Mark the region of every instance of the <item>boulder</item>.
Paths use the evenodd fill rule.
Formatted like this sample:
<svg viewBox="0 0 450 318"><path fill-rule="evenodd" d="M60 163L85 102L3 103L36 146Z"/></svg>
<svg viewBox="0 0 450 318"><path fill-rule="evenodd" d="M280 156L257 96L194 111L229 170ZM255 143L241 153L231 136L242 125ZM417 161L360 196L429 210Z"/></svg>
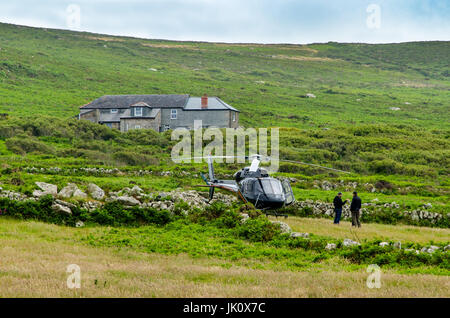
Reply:
<svg viewBox="0 0 450 318"><path fill-rule="evenodd" d="M72 212L70 208L57 203L53 203L51 207L53 211L57 212L58 213L68 214L72 214Z"/></svg>
<svg viewBox="0 0 450 318"><path fill-rule="evenodd" d="M77 221L75 225L77 227L83 227L84 226L84 222L80 221Z"/></svg>
<svg viewBox="0 0 450 318"><path fill-rule="evenodd" d="M46 194L42 191L38 190L34 190L32 193L33 197L37 197L38 198Z"/></svg>
<svg viewBox="0 0 450 318"><path fill-rule="evenodd" d="M316 96L315 95L311 93L307 93L306 96L308 98L316 98Z"/></svg>
<svg viewBox="0 0 450 318"><path fill-rule="evenodd" d="M242 218L241 221L241 223L245 223L249 218L249 215L245 213L242 213L240 214Z"/></svg>
<svg viewBox="0 0 450 318"><path fill-rule="evenodd" d="M428 251L426 252L431 254L440 249L438 246L432 246L434 245L430 246L427 250Z"/></svg>
<svg viewBox="0 0 450 318"><path fill-rule="evenodd" d="M140 205L140 201L132 197L128 196L120 196L116 198L116 200L124 205L129 206L133 206Z"/></svg>
<svg viewBox="0 0 450 318"><path fill-rule="evenodd" d="M76 190L78 190L78 186L72 183L68 183L63 189L61 189L58 195L59 196L63 198L71 198Z"/></svg>
<svg viewBox="0 0 450 318"><path fill-rule="evenodd" d="M359 245L361 244L350 239L344 239L343 244L345 246L350 246Z"/></svg>
<svg viewBox="0 0 450 318"><path fill-rule="evenodd" d="M304 233L292 232L290 236L294 238L300 237L305 238L309 238L309 233Z"/></svg>
<svg viewBox="0 0 450 318"><path fill-rule="evenodd" d="M450 245L448 245L444 247L444 251L446 251L450 250Z"/></svg>
<svg viewBox="0 0 450 318"><path fill-rule="evenodd" d="M291 233L292 231L288 224L285 223L280 221L270 221L274 224L278 225L280 227L281 233Z"/></svg>
<svg viewBox="0 0 450 318"><path fill-rule="evenodd" d="M393 245L393 247L397 249L401 249L401 242L395 242Z"/></svg>
<svg viewBox="0 0 450 318"><path fill-rule="evenodd" d="M93 183L90 183L87 188L88 193L92 196L91 197L95 199L96 200L101 200L105 197L105 193L100 187Z"/></svg>
<svg viewBox="0 0 450 318"><path fill-rule="evenodd" d="M69 207L71 209L76 208L76 205L71 203L67 202L57 199L54 202L63 206Z"/></svg>
<svg viewBox="0 0 450 318"><path fill-rule="evenodd" d="M136 185L128 192L132 195L140 195L144 192L143 191L139 186Z"/></svg>
<svg viewBox="0 0 450 318"><path fill-rule="evenodd" d="M74 191L73 196L73 197L85 199L87 198L87 194L82 191L83 190L78 189Z"/></svg>
<svg viewBox="0 0 450 318"><path fill-rule="evenodd" d="M337 245L336 247L336 244L332 243L328 243L325 248L325 249L330 250L336 249Z"/></svg>
<svg viewBox="0 0 450 318"><path fill-rule="evenodd" d="M381 242L379 245L379 246L384 247L389 246L389 242Z"/></svg>
<svg viewBox="0 0 450 318"><path fill-rule="evenodd" d="M55 185L43 182L35 182L36 185L41 189L44 194L48 194L55 195L57 194L57 186Z"/></svg>

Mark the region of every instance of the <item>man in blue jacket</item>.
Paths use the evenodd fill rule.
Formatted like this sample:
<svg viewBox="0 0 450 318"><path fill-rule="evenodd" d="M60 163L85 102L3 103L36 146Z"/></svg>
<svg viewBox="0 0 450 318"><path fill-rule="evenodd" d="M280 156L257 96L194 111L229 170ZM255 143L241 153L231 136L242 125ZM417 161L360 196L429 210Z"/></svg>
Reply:
<svg viewBox="0 0 450 318"><path fill-rule="evenodd" d="M336 197L335 197L333 201L335 214L334 224L339 224L342 212L343 204L344 206L347 201L348 200L342 201L342 194L340 191Z"/></svg>
<svg viewBox="0 0 450 318"><path fill-rule="evenodd" d="M360 215L361 204L361 200L358 196L356 191L354 192L353 193L353 198L350 206L350 210L352 215L352 226L356 226L361 227L361 224L359 219Z"/></svg>

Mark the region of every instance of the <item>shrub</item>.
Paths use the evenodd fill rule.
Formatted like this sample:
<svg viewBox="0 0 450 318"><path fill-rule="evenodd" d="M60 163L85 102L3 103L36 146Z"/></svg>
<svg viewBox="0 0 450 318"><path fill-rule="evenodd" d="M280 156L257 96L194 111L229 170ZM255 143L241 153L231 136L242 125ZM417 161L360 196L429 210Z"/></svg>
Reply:
<svg viewBox="0 0 450 318"><path fill-rule="evenodd" d="M55 149L50 146L45 144L34 138L26 136L21 137L13 137L6 140L6 147L11 151L17 154L23 155L28 153L35 152L46 154L55 154Z"/></svg>
<svg viewBox="0 0 450 318"><path fill-rule="evenodd" d="M238 228L238 235L251 241L256 242L267 242L273 239L276 235L280 234L280 230L278 226L272 223L264 216L260 216L253 219L249 219L243 224Z"/></svg>

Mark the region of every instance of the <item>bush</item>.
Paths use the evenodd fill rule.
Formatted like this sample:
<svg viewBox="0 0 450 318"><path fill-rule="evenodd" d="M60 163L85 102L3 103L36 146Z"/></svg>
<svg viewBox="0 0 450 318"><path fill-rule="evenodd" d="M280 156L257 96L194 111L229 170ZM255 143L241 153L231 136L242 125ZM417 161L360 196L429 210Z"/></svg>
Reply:
<svg viewBox="0 0 450 318"><path fill-rule="evenodd" d="M53 147L49 146L42 142L34 138L26 136L16 137L10 138L6 140L6 147L11 151L17 154L24 155L28 153L35 152L46 154L55 154L55 150Z"/></svg>
<svg viewBox="0 0 450 318"><path fill-rule="evenodd" d="M264 216L260 216L253 219L249 219L243 224L238 228L238 234L242 237L254 242L267 242L273 239L276 235L280 234L280 230L278 226L272 223Z"/></svg>
<svg viewBox="0 0 450 318"><path fill-rule="evenodd" d="M113 158L121 163L128 165L136 166L157 165L159 162L159 160L155 158L146 155L133 152L125 151L120 151L113 154Z"/></svg>

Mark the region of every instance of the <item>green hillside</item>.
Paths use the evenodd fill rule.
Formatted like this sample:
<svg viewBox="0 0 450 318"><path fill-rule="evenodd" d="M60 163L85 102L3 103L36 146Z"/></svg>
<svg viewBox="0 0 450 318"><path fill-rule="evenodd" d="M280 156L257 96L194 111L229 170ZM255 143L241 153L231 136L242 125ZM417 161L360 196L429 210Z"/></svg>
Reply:
<svg viewBox="0 0 450 318"><path fill-rule="evenodd" d="M417 127L448 128L450 89L449 76L450 42L424 42L378 45L354 44L270 45L248 44L238 45L211 43L159 41L56 30L30 28L0 23L0 111L16 115L46 114L63 118L76 115L79 106L105 94L170 94L177 93L217 95L242 111L241 123L247 126L329 127L365 123L412 124ZM304 98L307 93L315 94L317 98ZM400 107L400 111L391 111L389 107Z"/></svg>

